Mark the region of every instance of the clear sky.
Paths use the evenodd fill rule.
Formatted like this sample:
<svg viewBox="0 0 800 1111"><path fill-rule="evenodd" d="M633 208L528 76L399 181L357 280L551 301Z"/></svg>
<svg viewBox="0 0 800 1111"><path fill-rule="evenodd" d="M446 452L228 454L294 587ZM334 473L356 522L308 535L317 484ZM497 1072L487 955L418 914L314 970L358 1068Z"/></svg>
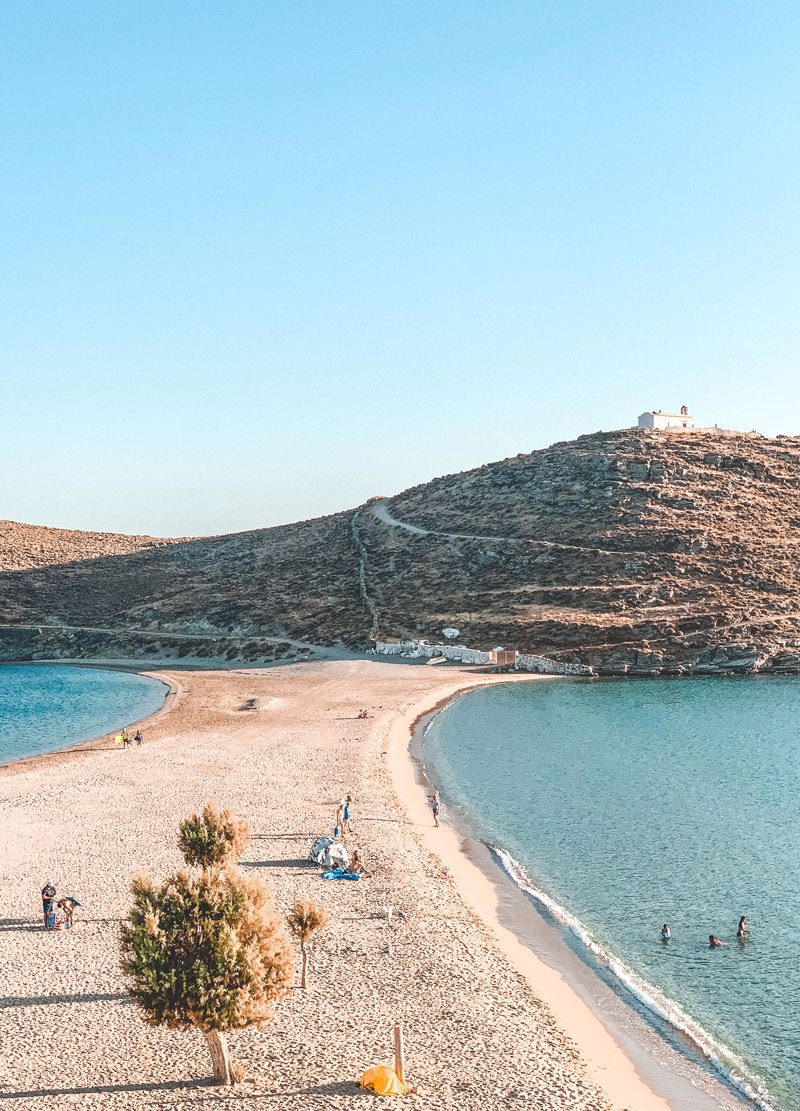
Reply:
<svg viewBox="0 0 800 1111"><path fill-rule="evenodd" d="M190 0L56 3L7 0L0 6L0 517L51 525L167 535L207 534L264 526L336 511L431 478L593 431L631 425L641 410L689 405L699 423L776 433L800 433L797 368L800 349L800 7L795 1L451 0Z"/></svg>

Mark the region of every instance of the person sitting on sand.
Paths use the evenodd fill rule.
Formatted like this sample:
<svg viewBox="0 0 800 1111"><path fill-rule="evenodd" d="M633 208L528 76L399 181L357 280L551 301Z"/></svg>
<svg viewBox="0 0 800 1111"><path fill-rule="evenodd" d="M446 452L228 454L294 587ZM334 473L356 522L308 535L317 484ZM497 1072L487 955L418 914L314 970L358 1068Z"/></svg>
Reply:
<svg viewBox="0 0 800 1111"><path fill-rule="evenodd" d="M662 940L670 940L671 934L668 924L664 923L661 930L661 936Z"/></svg>
<svg viewBox="0 0 800 1111"><path fill-rule="evenodd" d="M360 850L355 850L350 865L350 872L361 875L366 875L366 870L363 858Z"/></svg>
<svg viewBox="0 0 800 1111"><path fill-rule="evenodd" d="M749 935L749 927L746 916L741 916L737 929L737 939L741 940L746 939Z"/></svg>
<svg viewBox="0 0 800 1111"><path fill-rule="evenodd" d="M709 934L709 948L726 947L727 943L723 942L713 934Z"/></svg>
<svg viewBox="0 0 800 1111"><path fill-rule="evenodd" d="M141 731L137 729L136 735L135 733L134 739L137 745L141 745L143 742L143 737Z"/></svg>
<svg viewBox="0 0 800 1111"><path fill-rule="evenodd" d="M44 925L47 926L47 921L48 915L53 911L54 901L56 890L52 883L49 879L43 888L41 893L42 899L43 909Z"/></svg>
<svg viewBox="0 0 800 1111"><path fill-rule="evenodd" d="M434 819L435 827L439 827L439 822L438 818L440 807L440 802L438 790L434 790L433 794L430 798L431 806Z"/></svg>

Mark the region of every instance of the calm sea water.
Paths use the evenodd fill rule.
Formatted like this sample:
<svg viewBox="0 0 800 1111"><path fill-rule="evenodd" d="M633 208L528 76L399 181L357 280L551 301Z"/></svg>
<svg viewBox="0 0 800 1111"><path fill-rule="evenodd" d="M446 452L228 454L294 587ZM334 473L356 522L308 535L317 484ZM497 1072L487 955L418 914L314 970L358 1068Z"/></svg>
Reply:
<svg viewBox="0 0 800 1111"><path fill-rule="evenodd" d="M166 693L165 685L156 680L139 675L103 669L33 665L0 666L0 764L76 744L121 728L158 710L163 703Z"/></svg>
<svg viewBox="0 0 800 1111"><path fill-rule="evenodd" d="M771 1107L800 1111L800 678L757 678L590 682L552 681L491 687L465 695L433 720L425 735L424 759L447 804L466 816L473 831L505 851L508 868L521 884L547 899L580 942L595 951L622 985L695 1039L718 1068ZM747 943L737 943L735 927L744 913L753 931ZM729 945L710 951L707 937L712 931ZM673 938L664 944L659 935L665 921Z"/></svg>

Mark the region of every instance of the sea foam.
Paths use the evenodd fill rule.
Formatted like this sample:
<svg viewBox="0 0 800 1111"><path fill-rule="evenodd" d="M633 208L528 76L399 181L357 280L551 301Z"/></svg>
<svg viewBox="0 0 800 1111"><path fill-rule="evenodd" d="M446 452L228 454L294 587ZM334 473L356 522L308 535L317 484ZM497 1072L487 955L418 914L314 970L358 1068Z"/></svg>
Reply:
<svg viewBox="0 0 800 1111"><path fill-rule="evenodd" d="M679 1005L636 974L619 959L595 940L590 930L573 914L546 893L537 888L526 874L522 866L507 852L498 846L489 844L490 849L513 882L571 933L592 956L612 974L615 980L647 1011L656 1016L689 1039L716 1072L735 1089L764 1111L777 1111L763 1082L751 1073L738 1055L722 1043L689 1016Z"/></svg>

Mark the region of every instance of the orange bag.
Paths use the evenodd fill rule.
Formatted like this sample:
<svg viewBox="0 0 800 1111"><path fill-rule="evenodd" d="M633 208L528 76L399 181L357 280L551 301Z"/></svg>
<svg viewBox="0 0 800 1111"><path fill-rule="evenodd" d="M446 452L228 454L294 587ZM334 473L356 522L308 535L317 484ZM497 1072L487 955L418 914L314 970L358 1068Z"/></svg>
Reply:
<svg viewBox="0 0 800 1111"><path fill-rule="evenodd" d="M361 1088L371 1090L380 1095L406 1095L409 1089L399 1078L394 1070L387 1066L375 1066L366 1070L361 1079Z"/></svg>

